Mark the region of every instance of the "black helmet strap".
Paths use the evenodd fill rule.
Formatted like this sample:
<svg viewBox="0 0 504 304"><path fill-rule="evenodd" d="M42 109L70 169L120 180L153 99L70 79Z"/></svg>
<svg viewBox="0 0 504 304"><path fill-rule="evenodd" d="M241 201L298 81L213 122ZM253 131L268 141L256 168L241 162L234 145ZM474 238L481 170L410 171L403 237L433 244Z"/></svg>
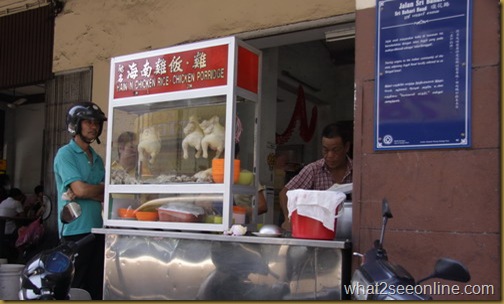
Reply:
<svg viewBox="0 0 504 304"><path fill-rule="evenodd" d="M81 138L81 140L87 143L88 144L90 144L94 142L95 141L98 143L96 144L101 144L101 142L97 136L96 139L90 140L87 139L80 134L80 131L77 135Z"/></svg>

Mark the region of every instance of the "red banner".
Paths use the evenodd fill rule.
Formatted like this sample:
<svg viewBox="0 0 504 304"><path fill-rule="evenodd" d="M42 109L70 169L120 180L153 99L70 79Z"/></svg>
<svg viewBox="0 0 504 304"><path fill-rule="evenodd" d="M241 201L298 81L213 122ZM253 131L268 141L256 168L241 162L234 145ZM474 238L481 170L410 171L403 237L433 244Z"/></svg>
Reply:
<svg viewBox="0 0 504 304"><path fill-rule="evenodd" d="M242 88L250 91L254 93L258 93L258 77L259 65L258 61L259 59L257 55L243 47L238 47L238 70L237 85Z"/></svg>
<svg viewBox="0 0 504 304"><path fill-rule="evenodd" d="M227 85L228 65L228 44L182 52L167 54L121 62L115 64L114 98L121 98L178 91L223 85Z"/></svg>

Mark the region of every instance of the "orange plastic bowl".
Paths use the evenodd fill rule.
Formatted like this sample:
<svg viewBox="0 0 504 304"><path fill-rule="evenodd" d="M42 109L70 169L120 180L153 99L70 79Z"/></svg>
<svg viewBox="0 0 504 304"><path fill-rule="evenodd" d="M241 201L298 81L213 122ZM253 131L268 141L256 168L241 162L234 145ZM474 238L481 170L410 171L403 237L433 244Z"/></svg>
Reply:
<svg viewBox="0 0 504 304"><path fill-rule="evenodd" d="M135 218L135 214L134 209L123 208L119 208L118 210L118 214L120 218L126 218L133 219Z"/></svg>
<svg viewBox="0 0 504 304"><path fill-rule="evenodd" d="M146 211L138 211L135 213L137 220L142 221L158 221L158 212Z"/></svg>

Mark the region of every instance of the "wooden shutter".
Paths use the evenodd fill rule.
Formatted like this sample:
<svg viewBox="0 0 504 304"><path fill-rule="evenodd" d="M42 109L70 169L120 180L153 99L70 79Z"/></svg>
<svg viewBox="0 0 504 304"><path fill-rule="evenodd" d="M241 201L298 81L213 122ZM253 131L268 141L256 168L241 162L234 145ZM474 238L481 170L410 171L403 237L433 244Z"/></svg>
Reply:
<svg viewBox="0 0 504 304"><path fill-rule="evenodd" d="M47 5L40 8L32 9L22 12L0 17L0 88L2 89L22 86L45 82L52 78L52 60L54 40L54 12L53 5Z"/></svg>

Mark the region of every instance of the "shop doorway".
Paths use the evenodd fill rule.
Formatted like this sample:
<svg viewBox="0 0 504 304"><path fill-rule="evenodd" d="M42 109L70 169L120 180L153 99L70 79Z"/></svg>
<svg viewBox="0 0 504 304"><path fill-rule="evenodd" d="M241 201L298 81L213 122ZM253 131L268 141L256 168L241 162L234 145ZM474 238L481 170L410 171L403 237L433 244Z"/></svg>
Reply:
<svg viewBox="0 0 504 304"><path fill-rule="evenodd" d="M54 40L54 28L55 10L53 4L57 1L38 1L38 3L23 3L12 1L3 5L0 21L0 76L0 110L4 113L5 119L1 125L3 137L1 149L2 159L6 164L6 173L10 175L12 186L19 188L26 194L32 194L35 186L41 183L43 167L42 158L45 103L45 82L53 77L52 68L52 60Z"/></svg>
<svg viewBox="0 0 504 304"><path fill-rule="evenodd" d="M42 159L43 141L43 133L45 118L45 84L35 84L37 85L22 86L8 89L0 90L0 107L4 117L2 121L2 142L1 151L2 159L5 160L7 169L6 172L10 177L13 186L20 188L26 195L31 195L35 186L41 183L43 167Z"/></svg>
<svg viewBox="0 0 504 304"><path fill-rule="evenodd" d="M321 158L320 132L326 124L338 121L346 122L349 128L353 128L354 108L355 32L354 13L329 19L271 29L266 32L249 33L241 38L263 52L261 109L260 116L261 121L259 150L260 182L274 188L274 200L270 206L273 211L273 221L278 224L282 221L278 203L278 193L289 179L293 177L304 165ZM256 37L247 39L247 35Z"/></svg>

